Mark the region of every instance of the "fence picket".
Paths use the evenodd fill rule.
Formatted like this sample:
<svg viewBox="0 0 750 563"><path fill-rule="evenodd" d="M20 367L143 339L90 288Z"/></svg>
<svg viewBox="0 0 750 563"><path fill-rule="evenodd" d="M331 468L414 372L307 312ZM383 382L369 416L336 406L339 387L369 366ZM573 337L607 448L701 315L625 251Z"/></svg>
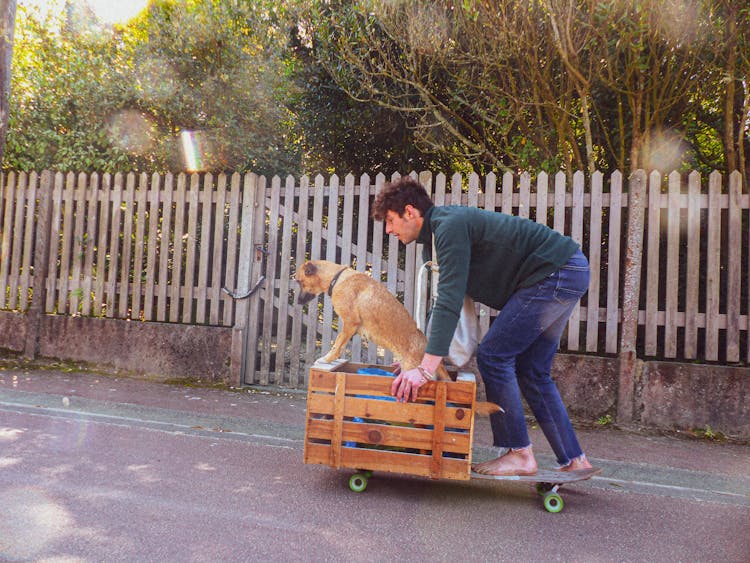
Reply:
<svg viewBox="0 0 750 563"><path fill-rule="evenodd" d="M133 244L134 252L132 271L132 297L131 318L140 320L144 318L144 312L142 308L143 298L143 275L146 270L144 267L144 253L146 241L146 233L147 213L146 204L148 193L148 177L145 172L140 174L139 181L134 200L134 207L136 227L136 232Z"/></svg>
<svg viewBox="0 0 750 563"><path fill-rule="evenodd" d="M171 299L170 282L170 270L169 266L172 253L170 252L171 240L170 234L174 229L174 224L172 221L173 214L174 184L174 178L172 174L167 174L165 178L164 185L162 212L162 221L160 233L159 270L157 301L157 312L156 321L167 321L169 314L171 317L171 306L168 310L168 303ZM174 308L177 308L177 304L173 304Z"/></svg>
<svg viewBox="0 0 750 563"><path fill-rule="evenodd" d="M645 353L649 356L657 355L659 278L661 219L661 175L657 172L652 172L649 176L647 221L647 253L646 298L645 313L646 317L645 334Z"/></svg>
<svg viewBox="0 0 750 563"><path fill-rule="evenodd" d="M701 226L700 191L701 178L699 172L692 172L688 178L687 243L685 295L685 329L684 358L693 360L697 355L698 333L699 300L700 260Z"/></svg>
<svg viewBox="0 0 750 563"><path fill-rule="evenodd" d="M584 214L583 199L584 177L582 172L579 171L574 174L573 181L573 197L572 206L571 229L570 236L583 247L583 218ZM575 306L568 322L568 348L574 351L579 349L581 309L581 305L579 301Z"/></svg>
<svg viewBox="0 0 750 563"><path fill-rule="evenodd" d="M155 312L154 309L156 293L156 280L158 268L158 244L160 236L159 224L160 210L160 189L161 179L159 175L155 173L152 175L147 197L148 213L148 239L146 256L144 295L143 320L148 321L153 320Z"/></svg>
<svg viewBox="0 0 750 563"><path fill-rule="evenodd" d="M587 352L594 352L598 350L599 330L599 309L601 281L602 217L603 205L602 201L603 187L603 175L597 171L592 175L591 184L591 196L589 230L589 245L588 258L590 266L590 281L589 288L586 298L586 341L585 348Z"/></svg>
<svg viewBox="0 0 750 563"><path fill-rule="evenodd" d="M706 251L707 266L706 281L706 311L715 311L716 315L706 315L705 346L705 356L708 361L718 361L718 341L720 321L719 307L720 303L721 267L721 211L720 207L721 191L721 174L715 170L709 177L708 222L708 245Z"/></svg>
<svg viewBox="0 0 750 563"><path fill-rule="evenodd" d="M26 201L27 181L27 175L23 171L19 176L16 188L15 198L15 214L12 232L14 235L12 238L12 256L4 255L2 259L5 262L11 262L10 272L18 272L20 269L21 257L22 253L23 233L24 224L23 220ZM14 275L9 278L9 308L16 309L18 305L18 291L19 277ZM2 285L2 292L5 296L5 285Z"/></svg>
<svg viewBox="0 0 750 563"><path fill-rule="evenodd" d="M619 310L621 232L623 227L622 216L623 199L622 194L622 174L616 170L612 175L610 181L610 199L607 249L607 303L606 308L605 353L613 354L617 352L619 335L618 330L620 317Z"/></svg>
<svg viewBox="0 0 750 563"><path fill-rule="evenodd" d="M59 285L58 310L60 314L73 313L73 310L68 310L68 306L71 301L70 289L71 265L74 241L72 240L73 228L75 217L74 209L75 201L75 174L71 172L66 175L66 180L63 195L63 229L61 239L62 250L60 256Z"/></svg>
<svg viewBox="0 0 750 563"><path fill-rule="evenodd" d="M185 223L186 177L184 173L180 173L177 178L177 189L175 193L175 208L174 217L172 247L173 247L169 307L169 322L178 322L180 318L182 291L184 244L183 234Z"/></svg>
<svg viewBox="0 0 750 563"><path fill-rule="evenodd" d="M31 301L30 296L30 292L33 282L31 276L31 270L34 247L34 236L37 229L36 215L37 209L36 198L37 200L37 187L39 183L39 178L36 172L32 172L29 179L28 190L24 228L24 235L23 256L20 277L20 309L25 312L29 309ZM2 186L0 186L0 200L2 192Z"/></svg>
<svg viewBox="0 0 750 563"><path fill-rule="evenodd" d="M205 324L207 316L207 298L209 274L211 267L210 263L212 212L214 191L214 180L212 174L208 173L204 176L203 190L199 195L200 236L195 238L198 245L198 280L195 292L196 307L195 316L195 322L199 324Z"/></svg>
<svg viewBox="0 0 750 563"><path fill-rule="evenodd" d="M726 361L732 363L738 362L740 357L739 343L740 339L740 314L742 269L742 223L741 200L742 196L741 175L737 170L729 174L728 205L728 219L727 278L726 301Z"/></svg>
<svg viewBox="0 0 750 563"><path fill-rule="evenodd" d="M287 329L289 318L289 308L291 264L293 257L291 253L292 245L293 210L294 204L295 182L293 176L287 176L284 194L284 206L283 229L280 262L278 311L278 325L277 332L275 384L284 384L284 374L288 377L289 371L286 366L290 365L292 361L287 345ZM283 365L283 369L278 368Z"/></svg>
<svg viewBox="0 0 750 563"><path fill-rule="evenodd" d="M664 344L664 356L668 358L675 358L677 354L677 341L679 285L680 264L679 259L681 212L680 206L681 196L681 178L679 172L674 172L669 175L668 186L667 229L667 257L665 286L666 290Z"/></svg>
<svg viewBox="0 0 750 563"><path fill-rule="evenodd" d="M211 217L213 224L213 251L210 257L211 266L210 287L208 296L210 301L209 323L214 326L220 324L220 319L222 300L222 294L221 290L222 284L223 259L225 255L223 247L225 232L225 221L227 190L227 178L225 173L221 173L218 177L216 195L216 202Z"/></svg>
<svg viewBox="0 0 750 563"><path fill-rule="evenodd" d="M95 316L100 316L106 305L106 285L108 265L107 262L107 250L110 221L111 179L110 174L103 174L101 188L98 195L99 203L99 216L97 237L96 262L96 276L94 282L94 300L92 309Z"/></svg>
<svg viewBox="0 0 750 563"><path fill-rule="evenodd" d="M97 219L99 188L99 177L97 173L92 173L89 180L85 193L87 209L85 232L85 241L82 288L81 313L82 317L91 315L92 307L92 300L99 296L92 296L94 280L94 260L98 226Z"/></svg>
<svg viewBox="0 0 750 563"><path fill-rule="evenodd" d="M199 175L195 173L190 175L190 189L188 195L188 220L187 225L188 229L185 237L186 257L184 275L181 293L183 297L182 320L183 324L192 322L193 318L195 304L194 285L196 262L196 254L198 239L199 190Z"/></svg>
<svg viewBox="0 0 750 563"><path fill-rule="evenodd" d="M240 207L244 208L244 201L240 203L240 191L241 177L239 173L234 173L231 178L230 185L231 185L229 197L226 242L227 247L226 256L226 267L223 280L217 280L218 285L228 286L239 290L241 285L237 272L238 268L238 258L237 254L239 241L239 235L238 231ZM235 309L231 296L223 292L221 296L223 308L223 314L222 318L224 326L230 326L233 322L233 313ZM250 182L254 177L248 174L245 179ZM253 217L252 207L246 216ZM246 256L245 259L250 260L252 256Z"/></svg>
<svg viewBox="0 0 750 563"><path fill-rule="evenodd" d="M309 205L309 179L306 175L300 178L299 196L297 210L297 235L294 266L295 273L306 259ZM304 371L301 345L304 326L303 319L303 308L296 304L296 298L292 316L292 332L290 348L290 384L297 386L304 381Z"/></svg>

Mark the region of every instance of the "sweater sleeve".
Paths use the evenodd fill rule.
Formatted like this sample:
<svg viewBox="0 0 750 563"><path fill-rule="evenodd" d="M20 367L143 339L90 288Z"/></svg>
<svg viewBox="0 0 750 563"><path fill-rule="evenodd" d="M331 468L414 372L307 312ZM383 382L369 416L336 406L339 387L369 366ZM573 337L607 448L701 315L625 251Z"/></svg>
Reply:
<svg viewBox="0 0 750 563"><path fill-rule="evenodd" d="M468 224L460 216L440 222L434 230L436 252L439 269L438 294L431 312L430 322L431 322L426 352L437 356L447 356L452 338L456 328L467 287L471 250L471 242Z"/></svg>

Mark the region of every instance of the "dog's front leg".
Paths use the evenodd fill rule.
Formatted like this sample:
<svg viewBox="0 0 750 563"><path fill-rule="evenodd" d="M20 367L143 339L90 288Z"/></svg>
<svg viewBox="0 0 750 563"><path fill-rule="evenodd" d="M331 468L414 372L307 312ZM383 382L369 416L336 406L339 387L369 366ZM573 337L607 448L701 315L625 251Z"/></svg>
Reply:
<svg viewBox="0 0 750 563"><path fill-rule="evenodd" d="M326 363L330 363L339 358L341 355L346 344L354 335L357 332L358 326L352 326L352 323L344 323L342 319L342 324L340 332L339 332L331 349L327 354L318 360L318 362Z"/></svg>

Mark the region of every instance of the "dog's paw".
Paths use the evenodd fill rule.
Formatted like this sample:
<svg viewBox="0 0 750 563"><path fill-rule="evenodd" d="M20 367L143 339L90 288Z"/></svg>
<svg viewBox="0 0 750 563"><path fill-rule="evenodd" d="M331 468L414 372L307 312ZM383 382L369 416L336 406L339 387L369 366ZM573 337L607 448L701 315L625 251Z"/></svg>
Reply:
<svg viewBox="0 0 750 563"><path fill-rule="evenodd" d="M326 356L321 357L315 360L314 365L329 365L337 361L335 360L337 359L330 359Z"/></svg>

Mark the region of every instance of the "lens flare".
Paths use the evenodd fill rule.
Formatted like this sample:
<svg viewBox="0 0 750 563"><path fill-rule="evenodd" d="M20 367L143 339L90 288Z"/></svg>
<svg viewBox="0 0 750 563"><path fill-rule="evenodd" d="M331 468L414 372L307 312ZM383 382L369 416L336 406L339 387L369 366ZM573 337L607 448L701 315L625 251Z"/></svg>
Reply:
<svg viewBox="0 0 750 563"><path fill-rule="evenodd" d="M651 170L657 170L665 174L678 170L683 163L685 154L688 148L679 132L672 130L664 131L652 131L647 151L644 155L644 168Z"/></svg>
<svg viewBox="0 0 750 563"><path fill-rule="evenodd" d="M205 137L200 131L182 131L180 135L183 159L183 162L186 170L192 172L197 172L205 170L204 156L205 152Z"/></svg>
<svg viewBox="0 0 750 563"><path fill-rule="evenodd" d="M124 110L116 114L109 119L107 125L107 131L110 141L115 145L128 152L139 154L144 154L150 150L154 143L155 131L155 127L147 117L137 110Z"/></svg>

